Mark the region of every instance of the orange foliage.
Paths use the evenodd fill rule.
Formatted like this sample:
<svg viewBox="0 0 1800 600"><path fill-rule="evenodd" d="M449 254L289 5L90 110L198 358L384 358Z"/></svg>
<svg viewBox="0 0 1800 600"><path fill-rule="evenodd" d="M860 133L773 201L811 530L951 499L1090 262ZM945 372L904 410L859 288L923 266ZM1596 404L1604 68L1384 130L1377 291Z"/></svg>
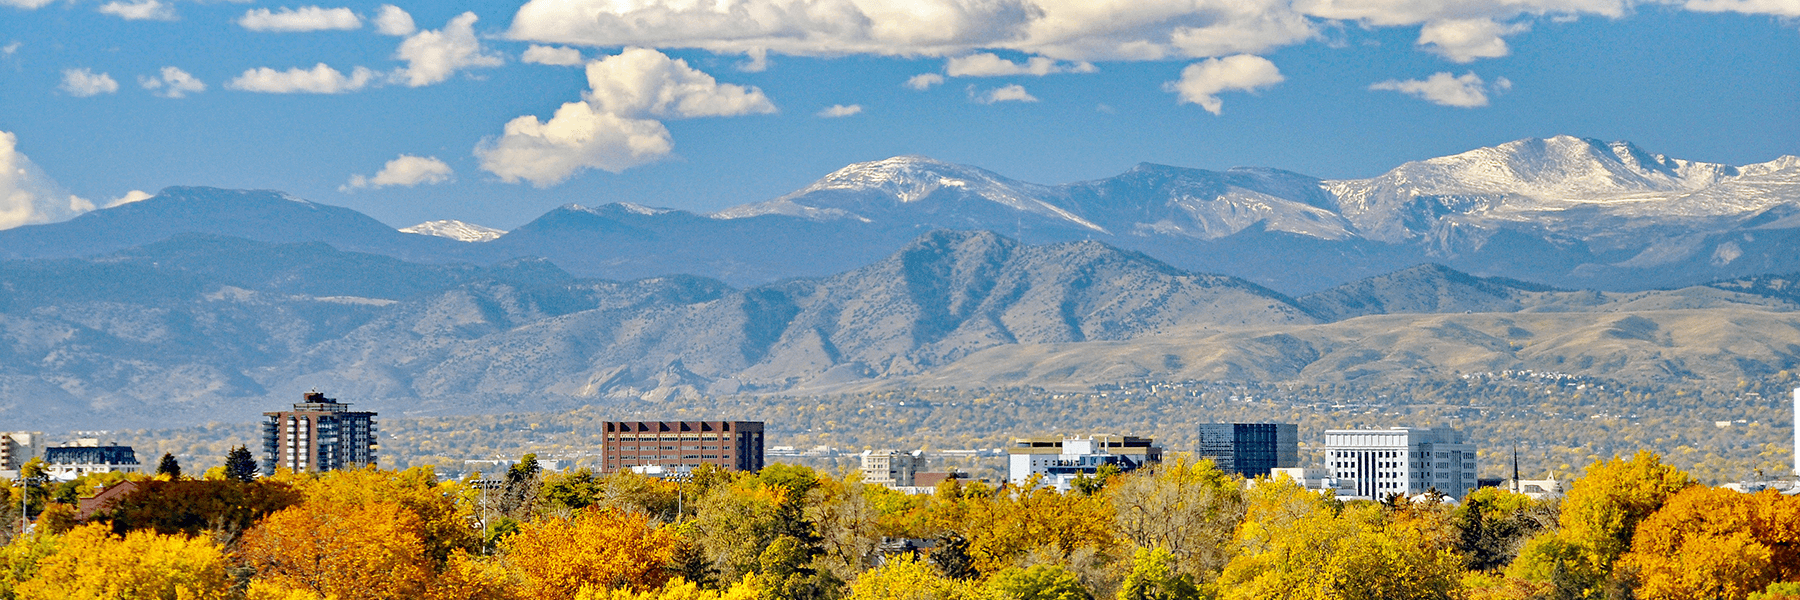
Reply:
<svg viewBox="0 0 1800 600"><path fill-rule="evenodd" d="M505 539L503 546L507 565L517 578L519 597L552 600L573 598L583 588L627 588L639 591L656 589L670 579L665 567L672 557L677 538L669 529L657 527L645 515L591 508L578 512L569 519L547 518L524 524L517 533Z"/></svg>
<svg viewBox="0 0 1800 600"><path fill-rule="evenodd" d="M1742 599L1774 582L1800 579L1800 498L1788 497L1772 491L1749 495L1722 488L1694 487L1673 496L1661 509L1642 522L1633 539L1632 552L1622 558L1622 563L1638 570L1640 596L1648 600L1694 598Z"/></svg>
<svg viewBox="0 0 1800 600"><path fill-rule="evenodd" d="M238 551L239 561L256 570L258 580L280 588L309 591L340 600L412 599L422 594L433 569L423 541L417 532L420 527L417 515L390 501L353 504L334 502L308 502L273 514L242 538Z"/></svg>

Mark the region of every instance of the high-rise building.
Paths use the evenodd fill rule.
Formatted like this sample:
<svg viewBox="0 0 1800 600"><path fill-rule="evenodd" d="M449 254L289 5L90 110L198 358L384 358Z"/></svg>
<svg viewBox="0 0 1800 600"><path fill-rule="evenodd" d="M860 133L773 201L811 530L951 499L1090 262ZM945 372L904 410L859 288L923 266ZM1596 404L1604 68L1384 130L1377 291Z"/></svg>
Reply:
<svg viewBox="0 0 1800 600"><path fill-rule="evenodd" d="M292 411L264 412L262 473L270 476L279 468L301 471L323 471L376 465L378 445L375 412L349 411L350 404L328 398L322 393L314 391L303 394L303 402L294 404Z"/></svg>
<svg viewBox="0 0 1800 600"><path fill-rule="evenodd" d="M1385 430L1330 430L1326 432L1326 462L1340 480L1351 480L1353 492L1347 497L1380 499L1391 494L1413 495L1433 490L1459 500L1476 487L1476 447L1464 442L1461 432L1450 429L1438 429L1397 427Z"/></svg>
<svg viewBox="0 0 1800 600"><path fill-rule="evenodd" d="M644 422L603 422L605 436L602 448L604 472L629 470L635 467L659 467L670 472L689 470L705 463L742 471L759 471L764 465L764 422L738 421L666 421Z"/></svg>
<svg viewBox="0 0 1800 600"><path fill-rule="evenodd" d="M1014 484L1024 484L1034 475L1038 475L1040 484L1053 486L1058 490L1067 491L1072 481L1080 476L1094 474L1103 466L1110 465L1122 472L1128 472L1161 461L1163 449L1154 445L1154 439L1106 434L1097 434L1089 436L1048 436L1014 439L1008 450L1009 456L1009 480Z"/></svg>
<svg viewBox="0 0 1800 600"><path fill-rule="evenodd" d="M890 449L882 450L866 450L860 454L860 463L863 483L883 485L891 487L910 487L915 485L915 476L926 462L921 451L911 453Z"/></svg>
<svg viewBox="0 0 1800 600"><path fill-rule="evenodd" d="M1215 423L1200 425L1198 457L1212 460L1219 469L1246 477L1269 476L1271 469L1297 467L1299 462L1297 425L1281 423Z"/></svg>
<svg viewBox="0 0 1800 600"><path fill-rule="evenodd" d="M0 432L0 478L15 478L20 468L32 459L43 455L44 441L42 432Z"/></svg>

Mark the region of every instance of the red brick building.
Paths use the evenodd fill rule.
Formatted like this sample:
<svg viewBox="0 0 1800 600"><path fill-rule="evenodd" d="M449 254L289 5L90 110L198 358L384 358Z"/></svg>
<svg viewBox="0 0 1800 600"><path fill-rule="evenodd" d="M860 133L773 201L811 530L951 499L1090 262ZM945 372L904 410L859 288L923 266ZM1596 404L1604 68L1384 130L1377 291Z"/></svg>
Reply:
<svg viewBox="0 0 1800 600"><path fill-rule="evenodd" d="M602 449L604 473L627 470L635 466L660 466L674 470L692 469L704 463L742 471L758 471L764 466L764 424L760 422L736 421L669 421L641 422L604 422L605 438Z"/></svg>

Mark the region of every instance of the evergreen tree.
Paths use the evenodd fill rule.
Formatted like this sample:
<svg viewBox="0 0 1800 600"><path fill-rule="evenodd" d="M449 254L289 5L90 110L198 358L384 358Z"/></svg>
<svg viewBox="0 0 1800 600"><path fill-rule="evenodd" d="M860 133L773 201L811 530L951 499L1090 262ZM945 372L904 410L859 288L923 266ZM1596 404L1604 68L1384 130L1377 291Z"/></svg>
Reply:
<svg viewBox="0 0 1800 600"><path fill-rule="evenodd" d="M231 449L227 455L225 467L225 475L228 480L247 482L254 481L258 475L258 467L254 458L245 446L236 446Z"/></svg>
<svg viewBox="0 0 1800 600"><path fill-rule="evenodd" d="M167 475L171 479L179 479L181 476L181 468L177 459L170 453L166 453L161 457L156 474L159 475Z"/></svg>

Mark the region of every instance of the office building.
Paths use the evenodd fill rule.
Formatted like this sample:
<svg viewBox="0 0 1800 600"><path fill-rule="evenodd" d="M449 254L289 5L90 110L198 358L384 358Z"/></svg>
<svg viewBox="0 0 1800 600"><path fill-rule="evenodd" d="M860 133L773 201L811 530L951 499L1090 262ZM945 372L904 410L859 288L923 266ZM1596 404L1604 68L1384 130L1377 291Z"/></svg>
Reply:
<svg viewBox="0 0 1800 600"><path fill-rule="evenodd" d="M1393 494L1412 496L1432 490L1458 500L1476 487L1476 447L1464 442L1460 431L1449 429L1409 428L1397 427L1385 430L1331 430L1326 432L1326 462L1340 481L1348 479L1346 496L1353 498L1380 499Z"/></svg>
<svg viewBox="0 0 1800 600"><path fill-rule="evenodd" d="M43 455L44 439L42 432L0 432L0 478L16 478L21 467L32 459Z"/></svg>
<svg viewBox="0 0 1800 600"><path fill-rule="evenodd" d="M1086 437L1051 436L1014 439L1007 449L1009 456L1009 480L1015 485L1027 483L1034 475L1038 476L1040 485L1050 485L1061 491L1067 491L1072 481L1083 475L1096 473L1102 466L1110 465L1122 472L1128 472L1161 461L1163 449L1154 445L1154 439L1106 434L1098 434Z"/></svg>
<svg viewBox="0 0 1800 600"><path fill-rule="evenodd" d="M102 445L97 438L82 438L73 443L45 449L43 455L44 466L50 477L63 481L69 481L88 474L113 472L142 473L143 469L131 446Z"/></svg>
<svg viewBox="0 0 1800 600"><path fill-rule="evenodd" d="M603 472L613 472L640 467L656 466L668 471L690 470L704 463L741 471L759 471L764 465L764 423L748 421L632 421L612 422L604 422L603 459Z"/></svg>
<svg viewBox="0 0 1800 600"><path fill-rule="evenodd" d="M1297 425L1278 423L1217 423L1200 425L1197 457L1211 459L1219 469L1246 477L1269 476L1272 469L1297 467L1299 460Z"/></svg>
<svg viewBox="0 0 1800 600"><path fill-rule="evenodd" d="M925 464L922 450L909 453L891 449L867 450L860 454L862 478L863 483L884 485L890 487L911 487L915 485L915 476Z"/></svg>
<svg viewBox="0 0 1800 600"><path fill-rule="evenodd" d="M376 465L378 448L375 412L349 411L350 404L328 398L322 393L314 391L303 394L303 402L292 405L292 411L264 412L262 473L271 476L278 467L296 471L324 471Z"/></svg>

